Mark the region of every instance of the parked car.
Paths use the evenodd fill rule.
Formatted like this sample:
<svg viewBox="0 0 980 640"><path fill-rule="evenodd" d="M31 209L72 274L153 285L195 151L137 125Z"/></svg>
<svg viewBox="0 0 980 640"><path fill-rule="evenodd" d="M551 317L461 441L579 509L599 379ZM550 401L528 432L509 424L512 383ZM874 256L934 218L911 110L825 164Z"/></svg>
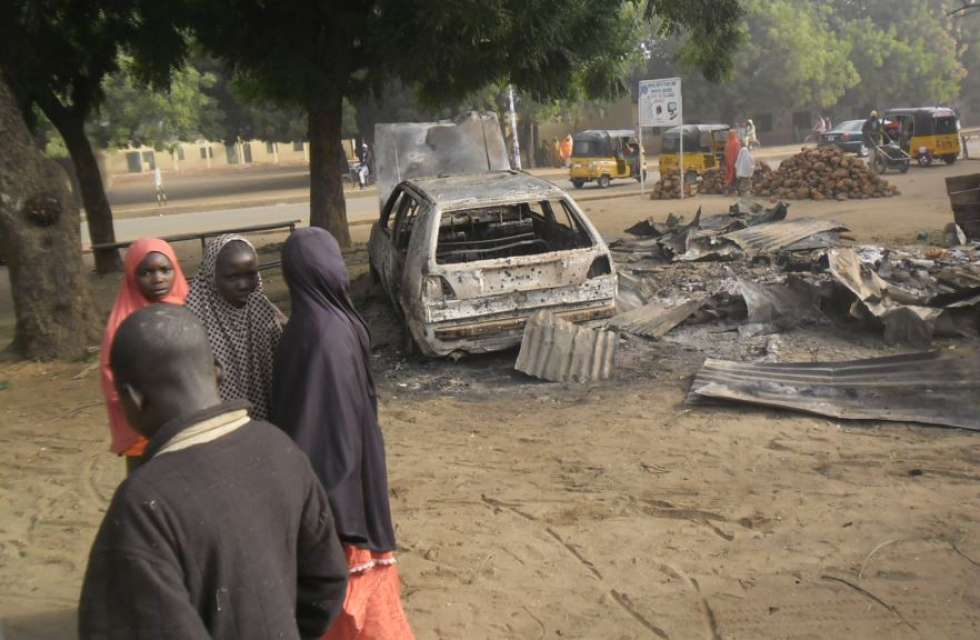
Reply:
<svg viewBox="0 0 980 640"><path fill-rule="evenodd" d="M862 129L865 120L848 120L840 123L831 130L822 134L818 143L821 146L835 146L846 152L854 153L862 157L866 156L868 152L867 147L863 144Z"/></svg>
<svg viewBox="0 0 980 640"><path fill-rule="evenodd" d="M431 356L497 351L520 343L526 321L538 310L547 309L567 320L577 322L612 316L616 308L617 278L608 248L588 218L565 191L549 182L518 171L499 171L474 175L404 180L393 189L371 233L369 247L371 275L381 284L407 328L406 346Z"/></svg>

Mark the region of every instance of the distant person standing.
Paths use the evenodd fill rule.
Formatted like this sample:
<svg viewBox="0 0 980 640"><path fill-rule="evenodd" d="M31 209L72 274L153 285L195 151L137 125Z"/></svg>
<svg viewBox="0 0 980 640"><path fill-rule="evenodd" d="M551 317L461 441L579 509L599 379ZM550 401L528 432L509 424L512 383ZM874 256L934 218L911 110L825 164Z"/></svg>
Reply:
<svg viewBox="0 0 980 640"><path fill-rule="evenodd" d="M570 134L563 138L560 147L561 166L565 167L569 166L573 150L573 140Z"/></svg>
<svg viewBox="0 0 980 640"><path fill-rule="evenodd" d="M739 150L735 165L736 181L736 189L739 196L746 196L751 194L752 179L755 168L755 163L748 146L744 146Z"/></svg>
<svg viewBox="0 0 980 640"><path fill-rule="evenodd" d="M561 145L559 138L555 137L552 142L551 155L550 159L552 166L557 167L561 167L561 153L560 149Z"/></svg>
<svg viewBox="0 0 980 640"><path fill-rule="evenodd" d="M735 187L735 166L738 154L742 146L734 129L728 131L728 136L724 156L726 169L725 176L725 181L726 191L731 192Z"/></svg>
<svg viewBox="0 0 980 640"><path fill-rule="evenodd" d="M162 173L159 167L154 168L154 176L155 196L159 207L160 206L164 206L167 201L167 197L163 185Z"/></svg>
<svg viewBox="0 0 980 640"><path fill-rule="evenodd" d="M746 146L752 148L757 147L760 145L757 135L756 127L752 119L747 119L746 124Z"/></svg>
<svg viewBox="0 0 980 640"><path fill-rule="evenodd" d="M870 150L876 148L881 142L882 123L876 110L872 110L868 118L864 123L862 127L862 136L865 146Z"/></svg>

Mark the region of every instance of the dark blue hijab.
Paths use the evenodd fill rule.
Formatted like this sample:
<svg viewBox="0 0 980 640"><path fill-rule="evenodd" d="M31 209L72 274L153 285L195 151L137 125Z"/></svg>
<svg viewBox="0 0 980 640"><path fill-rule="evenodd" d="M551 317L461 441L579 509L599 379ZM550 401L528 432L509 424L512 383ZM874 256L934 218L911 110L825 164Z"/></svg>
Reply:
<svg viewBox="0 0 980 640"><path fill-rule="evenodd" d="M376 394L370 370L370 342L367 326L350 301L348 273L338 244L332 235L320 228L305 228L292 233L283 250L282 269L290 291L292 312L278 347L271 396L271 421L289 434L310 459L329 496L341 542L380 552L396 550L395 537L390 513L384 445L378 421Z"/></svg>

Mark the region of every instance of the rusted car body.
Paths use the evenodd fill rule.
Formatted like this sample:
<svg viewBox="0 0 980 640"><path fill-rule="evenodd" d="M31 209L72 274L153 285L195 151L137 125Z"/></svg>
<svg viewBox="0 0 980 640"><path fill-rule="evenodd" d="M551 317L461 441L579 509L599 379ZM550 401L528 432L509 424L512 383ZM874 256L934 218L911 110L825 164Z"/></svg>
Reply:
<svg viewBox="0 0 980 640"><path fill-rule="evenodd" d="M617 281L609 250L598 232L568 194L549 182L515 171L501 171L465 176L403 180L391 192L372 231L369 248L372 274L379 280L403 319L412 339L422 353L433 356L501 350L519 344L526 320L538 310L551 310L556 316L577 322L614 315Z"/></svg>

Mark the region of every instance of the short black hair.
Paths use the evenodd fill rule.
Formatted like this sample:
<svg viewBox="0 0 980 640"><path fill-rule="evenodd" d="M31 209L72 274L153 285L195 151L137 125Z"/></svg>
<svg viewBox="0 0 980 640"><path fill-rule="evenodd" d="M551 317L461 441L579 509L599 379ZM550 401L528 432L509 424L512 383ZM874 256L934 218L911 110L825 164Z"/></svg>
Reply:
<svg viewBox="0 0 980 640"><path fill-rule="evenodd" d="M125 382L141 388L146 383L187 378L213 376L213 358L204 326L196 316L185 307L171 304L153 304L137 311L131 315L120 325L112 344L110 354L110 366L117 382Z"/></svg>

